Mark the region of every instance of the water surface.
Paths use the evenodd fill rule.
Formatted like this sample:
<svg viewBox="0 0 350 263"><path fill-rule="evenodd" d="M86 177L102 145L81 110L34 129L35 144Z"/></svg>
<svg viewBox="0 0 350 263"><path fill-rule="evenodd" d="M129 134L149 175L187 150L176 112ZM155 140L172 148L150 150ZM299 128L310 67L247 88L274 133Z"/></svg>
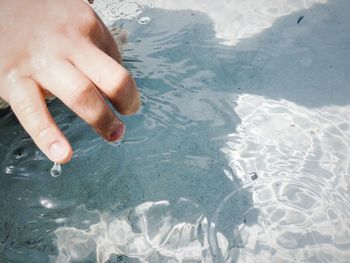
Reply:
<svg viewBox="0 0 350 263"><path fill-rule="evenodd" d="M75 153L72 161L62 167L62 174L55 178L50 175L51 164L35 146L10 112L2 113L0 120L0 262L347 262L350 255L350 189L350 123L349 63L350 53L350 26L347 18L350 8L348 1L280 1L278 5L259 1L218 1L211 5L206 1L180 1L175 5L170 1L106 1L96 1L94 7L111 29L120 28L128 33L128 43L122 46L125 65L135 78L142 93L142 111L137 115L123 118L127 128L125 140L118 147L107 144L86 125L58 101L51 102L49 106L57 122L72 143Z"/></svg>

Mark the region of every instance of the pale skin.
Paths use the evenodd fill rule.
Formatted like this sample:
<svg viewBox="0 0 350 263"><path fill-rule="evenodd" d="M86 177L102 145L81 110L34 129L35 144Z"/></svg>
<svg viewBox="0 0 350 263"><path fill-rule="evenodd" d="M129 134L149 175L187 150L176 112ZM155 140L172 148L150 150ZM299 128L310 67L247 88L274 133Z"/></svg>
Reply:
<svg viewBox="0 0 350 263"><path fill-rule="evenodd" d="M120 114L133 114L139 109L140 97L134 81L128 72L121 64L121 57L116 44L113 38L103 23L94 12L89 5L82 0L0 0L0 97L10 104L13 111L22 125L45 155L53 162L62 163L68 162L72 156L72 147L58 127L48 110L45 100L46 96L54 95L97 131L106 141L116 141L123 136L125 129L124 125L117 117L105 101L107 98Z"/></svg>

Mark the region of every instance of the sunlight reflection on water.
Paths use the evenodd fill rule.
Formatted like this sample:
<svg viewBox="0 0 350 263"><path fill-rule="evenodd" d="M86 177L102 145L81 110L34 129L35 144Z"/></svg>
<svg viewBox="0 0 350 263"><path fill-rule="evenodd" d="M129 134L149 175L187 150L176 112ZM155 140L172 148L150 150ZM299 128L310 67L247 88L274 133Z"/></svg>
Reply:
<svg viewBox="0 0 350 263"><path fill-rule="evenodd" d="M96 253L97 262L105 262L110 258L112 254L123 255L127 255L131 258L138 259L143 262L171 261L180 262L184 261L207 262L212 261L209 251L209 247L206 235L207 229L207 220L202 214L199 207L189 200L182 199L172 205L168 201L148 202L142 204L132 209L128 209L115 215L108 213L101 214L97 211L89 211L84 207L77 208L83 210L84 218L90 224L88 228L84 229L72 227L61 227L55 230L58 248L60 253L55 262L66 262L69 260L86 260L90 254ZM76 219L74 217L69 219L79 225L81 218ZM77 214L82 214L78 210Z"/></svg>
<svg viewBox="0 0 350 263"><path fill-rule="evenodd" d="M244 248L240 258L241 262L246 262L252 259L289 262L296 261L300 262L312 259L318 262L327 262L336 261L347 255L350 250L350 244L349 240L350 232L348 221L350 217L350 207L347 201L350 197L349 189L350 181L349 173L350 139L349 120L350 106L332 106L311 110L284 100L278 101L248 94L237 96L236 114L241 118L241 122L236 131L228 136L229 140L226 147L222 148L229 161L234 173L242 182L250 184L254 202L254 207L258 210L259 218L257 224L241 226L240 231ZM227 200L217 216L222 216L230 212L229 208L230 202L236 202L230 195L231 200ZM251 185L247 176L250 171L256 171L259 175L259 179Z"/></svg>
<svg viewBox="0 0 350 263"><path fill-rule="evenodd" d="M141 0L133 1L113 0L95 1L94 6L106 23L112 24L119 19L133 19L139 17L143 9L148 8L159 8L169 10L184 10L188 9L206 14L211 18L214 23L214 28L216 32L216 37L222 39L225 44L233 45L237 43L242 39L248 38L263 31L265 29L271 27L274 22L280 17L285 16L297 11L311 8L314 4L327 3L327 0L275 0L271 1L251 0L242 1L240 0L227 1L223 0L218 1L204 0L206 1L190 0L179 0L175 1L163 0Z"/></svg>
<svg viewBox="0 0 350 263"><path fill-rule="evenodd" d="M346 257L350 248L350 229L347 220L350 216L350 208L347 201L350 197L347 189L350 183L349 169L350 130L347 123L350 107L329 107L311 110L284 100L278 101L248 94L235 97L235 111L241 121L235 132L229 135L226 146L221 149L230 163L231 171L227 170L226 175L231 181L237 176L244 187L226 195L210 219L210 232L208 225L208 220L198 206L189 200L182 200L172 205L168 201L148 202L116 215L109 213L102 215L97 211L85 211L88 220L90 214L100 218L86 230L73 227L69 224L56 230L57 242L60 254L56 262L65 262L69 258L82 260L95 251L98 262L105 262L113 254L126 255L144 262L181 262L186 259L201 262L242 262L300 262L312 259L318 262L329 262ZM253 196L253 207L247 206L248 200L241 193L242 189L248 190ZM251 179L248 174L253 171L257 173L258 179Z"/></svg>

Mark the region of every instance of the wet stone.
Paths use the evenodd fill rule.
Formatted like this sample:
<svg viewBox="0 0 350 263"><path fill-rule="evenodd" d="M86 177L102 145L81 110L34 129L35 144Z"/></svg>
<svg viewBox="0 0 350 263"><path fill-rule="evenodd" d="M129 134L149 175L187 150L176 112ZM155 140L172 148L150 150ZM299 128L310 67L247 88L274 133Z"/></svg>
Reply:
<svg viewBox="0 0 350 263"><path fill-rule="evenodd" d="M256 172L253 172L249 174L252 181L253 180L254 181L255 180L259 177L258 176Z"/></svg>

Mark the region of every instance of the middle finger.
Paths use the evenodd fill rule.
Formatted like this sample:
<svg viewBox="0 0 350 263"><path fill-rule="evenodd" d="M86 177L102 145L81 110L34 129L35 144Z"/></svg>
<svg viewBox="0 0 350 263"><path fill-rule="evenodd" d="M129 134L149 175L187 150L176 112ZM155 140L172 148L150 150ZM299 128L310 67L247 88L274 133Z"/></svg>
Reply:
<svg viewBox="0 0 350 263"><path fill-rule="evenodd" d="M109 141L115 141L119 139L123 136L125 129L124 125L113 112L100 93L88 78L69 62L64 60L57 59L50 64L41 74L34 77L38 83L56 96L65 104L97 131L102 137Z"/></svg>

